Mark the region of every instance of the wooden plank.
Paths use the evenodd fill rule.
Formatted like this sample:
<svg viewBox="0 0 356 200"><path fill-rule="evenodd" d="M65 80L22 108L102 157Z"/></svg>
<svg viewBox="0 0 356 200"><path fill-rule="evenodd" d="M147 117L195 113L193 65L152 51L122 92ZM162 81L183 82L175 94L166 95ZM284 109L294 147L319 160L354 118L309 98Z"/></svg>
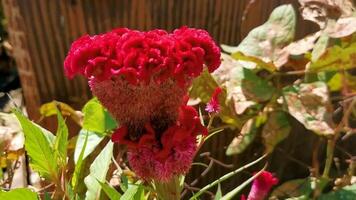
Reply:
<svg viewBox="0 0 356 200"><path fill-rule="evenodd" d="M20 2L12 0L2 0L2 4L4 9L4 13L8 20L8 29L10 36L10 41L14 48L13 53L18 67L18 71L21 78L21 82L28 114L31 118L35 119L39 119L40 115L37 109L39 105L40 99L39 87L37 83L36 77L36 73L34 70L35 66L33 65L33 61L29 53L30 51L28 41L29 43L29 39L27 33L26 27L24 23L24 19L21 12L19 4Z"/></svg>

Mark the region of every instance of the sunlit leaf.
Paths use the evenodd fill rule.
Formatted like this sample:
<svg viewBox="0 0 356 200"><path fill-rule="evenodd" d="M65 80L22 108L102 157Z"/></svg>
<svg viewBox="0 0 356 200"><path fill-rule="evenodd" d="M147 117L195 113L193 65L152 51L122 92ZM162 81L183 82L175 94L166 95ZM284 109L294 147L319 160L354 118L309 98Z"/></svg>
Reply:
<svg viewBox="0 0 356 200"><path fill-rule="evenodd" d="M312 55L311 59L313 62L317 61L324 52L325 52L328 45L329 40L329 36L327 34L323 33L319 38L315 44L311 55Z"/></svg>
<svg viewBox="0 0 356 200"><path fill-rule="evenodd" d="M256 102L247 99L247 98L244 94L241 87L241 83L238 82L240 81L236 81L236 76L231 72L237 68L242 68L242 65L238 63L238 62L231 58L231 56L224 54L222 54L222 62L220 66L212 75L219 85L224 86L227 88L227 102L231 102L233 108L236 114L239 115L243 114L247 109L252 107L252 106L256 105Z"/></svg>
<svg viewBox="0 0 356 200"><path fill-rule="evenodd" d="M356 31L356 25L355 8L351 0L320 0L316 1L310 0L298 0L301 5L301 13L304 19L312 21L318 24L322 30L323 30L331 37L338 38L345 37L352 34Z"/></svg>
<svg viewBox="0 0 356 200"><path fill-rule="evenodd" d="M275 111L270 114L267 119L266 123L263 128L262 132L262 136L266 149L267 152L272 152L275 146L283 140L289 135L291 128L290 124L289 124L287 116L284 112L280 111Z"/></svg>
<svg viewBox="0 0 356 200"><path fill-rule="evenodd" d="M275 71L276 67L272 62L267 60L265 61L262 59L257 57L245 55L242 52L238 51L231 55L231 57L237 60L247 61L252 62L265 69L271 72Z"/></svg>
<svg viewBox="0 0 356 200"><path fill-rule="evenodd" d="M42 105L41 104L40 111L41 115L45 117L54 116L52 115L57 115L57 109L59 109L59 110L63 116L68 116L72 118L77 124L81 125L82 123L82 119L83 117L81 113L77 111L67 104L63 103L64 102L53 101L52 102L46 103Z"/></svg>
<svg viewBox="0 0 356 200"><path fill-rule="evenodd" d="M75 159L75 167L71 181L71 183L73 190L77 190L80 174L81 172L84 159L84 153L87 145L89 133L87 131L84 137L84 140L83 145L81 145L80 153L77 159L76 161ZM79 148L78 146L78 150L79 152ZM76 148L77 150L77 147Z"/></svg>
<svg viewBox="0 0 356 200"><path fill-rule="evenodd" d="M96 158L90 167L90 172L88 176L84 179L84 182L88 190L87 190L85 199L88 200L94 200L98 198L100 194L101 188L100 184L97 181L104 182L111 162L111 158L113 154L113 144L110 140L108 143Z"/></svg>
<svg viewBox="0 0 356 200"><path fill-rule="evenodd" d="M56 180L58 176L57 171L58 173L58 169L57 162L53 155L54 151L45 134L39 126L34 124L28 119L18 110L13 110L13 111L20 123L22 127L25 137L25 148L27 152L31 159L30 162L32 168L43 176L52 180Z"/></svg>
<svg viewBox="0 0 356 200"><path fill-rule="evenodd" d="M283 89L283 93L285 101L287 105L289 113L300 122L308 129L318 134L323 135L330 135L335 132L331 126L331 107L329 98L328 89L326 84L322 82L316 82L312 83L304 84L289 86Z"/></svg>
<svg viewBox="0 0 356 200"><path fill-rule="evenodd" d="M84 116L83 125L83 129L95 132L101 134L103 134L113 129L117 126L116 122L96 98L94 98L89 101L86 104L83 109Z"/></svg>
<svg viewBox="0 0 356 200"><path fill-rule="evenodd" d="M91 131L88 131L83 129L79 132L78 136L74 153L74 160L76 164L86 141L87 138L87 142L86 147L83 154L83 158L81 159L84 159L90 154L94 151L97 146L104 138L104 136L103 136Z"/></svg>
<svg viewBox="0 0 356 200"><path fill-rule="evenodd" d="M120 181L120 186L121 190L125 192L128 188L129 183L128 182L128 177L124 174L123 173L120 177L121 183Z"/></svg>
<svg viewBox="0 0 356 200"><path fill-rule="evenodd" d="M263 102L269 100L272 96L276 89L272 86L265 80L261 78L254 74L252 70L243 67L239 67L231 70L231 74L230 75L231 79L226 83L228 98L233 98L232 102L239 101L238 93L240 89L246 98L246 99L257 102Z"/></svg>
<svg viewBox="0 0 356 200"><path fill-rule="evenodd" d="M214 200L220 200L222 197L221 185L219 183L218 185L217 192L216 192Z"/></svg>
<svg viewBox="0 0 356 200"><path fill-rule="evenodd" d="M15 150L6 150L6 153L2 154L0 154L0 168L5 168L7 165L10 160L10 162L18 160L20 156L24 155L25 151L22 147L21 149ZM0 173L2 173L2 170L0 170ZM1 179L1 174L0 177Z"/></svg>
<svg viewBox="0 0 356 200"><path fill-rule="evenodd" d="M321 32L319 31L315 33L307 36L299 40L289 44L289 45L284 48L290 55L300 55L304 54L312 49L313 49L315 41L320 37Z"/></svg>
<svg viewBox="0 0 356 200"><path fill-rule="evenodd" d="M138 190L135 195L133 199L136 200L146 200L145 196L144 189L143 187L139 187Z"/></svg>
<svg viewBox="0 0 356 200"><path fill-rule="evenodd" d="M290 42L294 39L296 20L296 15L292 5L283 5L274 9L269 18L267 22L260 26L253 29L241 43L234 49L231 48L227 50L234 50L239 51L246 55L250 56L254 56L264 60L267 63L274 60L278 59L279 55L279 51Z"/></svg>
<svg viewBox="0 0 356 200"><path fill-rule="evenodd" d="M336 38L340 38L348 36L356 32L356 16L352 16L348 17L340 18L335 21L329 20L329 23L327 28L326 31L330 37Z"/></svg>
<svg viewBox="0 0 356 200"><path fill-rule="evenodd" d="M334 70L335 71L344 69L348 69L352 68L356 66L356 43L355 43L350 44L350 45L342 47L343 46L334 45L331 47L327 48L325 52L314 62L311 62L309 66L308 67L308 71Z"/></svg>
<svg viewBox="0 0 356 200"><path fill-rule="evenodd" d="M220 45L222 49L224 52L232 54L233 53L237 52L239 50L238 46L231 46L223 44Z"/></svg>
<svg viewBox="0 0 356 200"><path fill-rule="evenodd" d="M134 199L135 195L138 193L142 186L141 186L137 184L129 184L129 186L127 190L125 192L121 197L120 200L130 200Z"/></svg>
<svg viewBox="0 0 356 200"><path fill-rule="evenodd" d="M113 188L106 183L99 182L100 185L103 190L108 197L113 200L119 200L121 196L121 194Z"/></svg>
<svg viewBox="0 0 356 200"><path fill-rule="evenodd" d="M19 188L15 189L10 190L12 191L5 192L1 192L0 190L0 199L7 200L37 200L39 199L36 193L30 190L31 189L23 188Z"/></svg>
<svg viewBox="0 0 356 200"><path fill-rule="evenodd" d="M318 80L327 83L328 87L331 92L336 91L337 91L341 90L343 85L342 76L339 72L333 71L322 71L324 72L319 72L317 75Z"/></svg>
<svg viewBox="0 0 356 200"><path fill-rule="evenodd" d="M59 159L62 166L63 167L65 167L66 164L68 140L68 129L66 124L62 116L62 115L58 110L57 115L58 126L57 128L56 137L54 143L54 150L58 156Z"/></svg>

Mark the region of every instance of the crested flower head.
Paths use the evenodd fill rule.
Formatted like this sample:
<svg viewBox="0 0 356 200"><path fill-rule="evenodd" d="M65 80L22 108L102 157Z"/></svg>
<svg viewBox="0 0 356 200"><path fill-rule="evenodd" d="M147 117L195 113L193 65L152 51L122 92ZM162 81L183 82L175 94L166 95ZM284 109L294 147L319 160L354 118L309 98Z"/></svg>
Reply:
<svg viewBox="0 0 356 200"><path fill-rule="evenodd" d="M220 49L205 30L183 27L170 33L163 30L155 30L144 32L124 28L116 29L104 34L91 36L87 35L80 38L73 43L64 63L65 74L70 78L78 74L85 76L93 93L121 125L112 136L112 141L128 145L128 158L131 166L138 175L145 179L151 179L164 181L169 180L173 175L186 173L189 168L196 150L196 135L204 134L208 131L201 125L197 113L193 107L186 106L184 99L193 78L199 76L205 65L211 73L220 65Z"/></svg>
<svg viewBox="0 0 356 200"><path fill-rule="evenodd" d="M77 74L81 74L92 80L93 78L97 82L108 80L113 76L117 76L121 77L131 84L145 83L147 84L151 81L159 83L172 79L182 86L189 83L191 78L199 76L203 69L204 63L212 73L220 64L220 50L208 33L204 30L183 27L171 33L159 29L146 32L142 32L125 28L115 29L110 32L104 34L91 36L86 35L73 42L70 50L65 60L64 65L66 75L71 78Z"/></svg>
<svg viewBox="0 0 356 200"><path fill-rule="evenodd" d="M277 178L273 176L273 174L267 171L263 171L253 182L250 192L248 196L247 200L263 200L268 194L270 190L274 185L278 184L278 180Z"/></svg>

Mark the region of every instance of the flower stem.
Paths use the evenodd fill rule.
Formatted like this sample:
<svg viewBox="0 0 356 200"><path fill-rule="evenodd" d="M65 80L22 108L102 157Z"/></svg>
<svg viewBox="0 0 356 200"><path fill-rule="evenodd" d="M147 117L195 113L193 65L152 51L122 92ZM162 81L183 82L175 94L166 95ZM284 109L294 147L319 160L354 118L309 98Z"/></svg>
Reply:
<svg viewBox="0 0 356 200"><path fill-rule="evenodd" d="M180 200L182 189L183 191L184 183L184 176L175 176L168 182L164 182L154 181L155 189L158 195L158 198L164 200Z"/></svg>
<svg viewBox="0 0 356 200"><path fill-rule="evenodd" d="M322 177L325 178L329 178L329 174L333 159L334 150L335 146L334 138L330 138L332 139L328 139L327 144L326 157L326 161Z"/></svg>

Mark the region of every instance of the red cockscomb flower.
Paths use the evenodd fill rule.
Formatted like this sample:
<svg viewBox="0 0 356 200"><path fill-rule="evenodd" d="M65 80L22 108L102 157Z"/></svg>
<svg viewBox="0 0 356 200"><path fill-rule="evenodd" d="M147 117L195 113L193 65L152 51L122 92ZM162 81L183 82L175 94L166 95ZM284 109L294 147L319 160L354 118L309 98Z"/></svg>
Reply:
<svg viewBox="0 0 356 200"><path fill-rule="evenodd" d="M199 134L207 134L207 129L201 125L198 114L194 108L189 106L181 106L179 112L179 116L176 123L167 129L162 133L156 132L153 128L151 124L147 123L145 126L143 135L135 143L131 140L126 127L119 128L113 135L112 140L128 146L128 157L130 165L136 173L137 175L146 180L152 179L162 181L167 181L175 175L178 174L184 174L189 170L197 145L196 136Z"/></svg>
<svg viewBox="0 0 356 200"><path fill-rule="evenodd" d="M169 34L163 30L155 30L144 32L126 29L116 29L110 32L104 34L92 36L85 35L74 42L73 43L64 63L65 73L71 78L80 73L90 79L97 79L97 81L109 80L113 76L120 75L126 79L132 84L139 82L148 83L151 81L163 82L170 78L175 80L182 86L188 83L191 78L196 77L203 71L203 64L206 64L210 72L214 71L220 64L220 50L206 31L184 27Z"/></svg>
<svg viewBox="0 0 356 200"><path fill-rule="evenodd" d="M268 194L270 190L274 185L278 184L278 179L271 174L271 173L267 171L263 171L253 182L249 195L248 194L247 200L263 200ZM242 197L242 199L245 199L245 197Z"/></svg>
<svg viewBox="0 0 356 200"><path fill-rule="evenodd" d="M65 73L70 79L77 74L83 75L89 79L89 85L93 93L98 99L119 122L120 126L112 136L112 140L128 146L128 157L131 166L138 175L145 179L151 179L165 181L170 179L173 175L185 173L189 168L196 150L197 141L195 137L199 134L204 134L208 131L201 125L197 113L193 107L186 106L183 99L193 78L199 76L205 64L210 72L214 71L220 64L220 50L206 31L184 27L171 33L161 30L155 30L144 32L122 28L104 34L92 36L83 36L73 43L64 63Z"/></svg>

